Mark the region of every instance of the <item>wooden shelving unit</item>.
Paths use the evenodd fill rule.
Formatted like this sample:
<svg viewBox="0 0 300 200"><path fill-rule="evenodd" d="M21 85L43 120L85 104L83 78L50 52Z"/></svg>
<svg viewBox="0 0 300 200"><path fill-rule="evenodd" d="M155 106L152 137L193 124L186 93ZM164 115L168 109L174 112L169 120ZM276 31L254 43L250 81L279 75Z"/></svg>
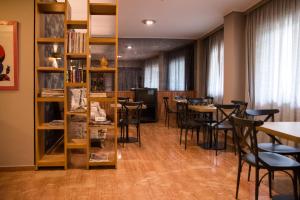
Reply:
<svg viewBox="0 0 300 200"><path fill-rule="evenodd" d="M73 151L77 152L82 150L86 153L85 160L86 168L95 167L108 166L117 167L117 140L118 132L116 120L117 120L117 115L118 67L118 4L117 0L115 4L105 3L92 3L87 0L87 20L71 20L71 8L68 0L63 3L52 3L40 2L40 0L35 0L35 12L36 16L35 27L35 117L35 136L36 170L40 167L61 167L68 168L70 159ZM112 142L113 149L108 160L90 160L91 154L93 152L91 144L91 129L97 127L105 127L105 129L112 131L113 135ZM44 77L40 74L50 74L53 73L63 73L63 83L64 97L40 97L41 88L39 81ZM91 76L96 73L108 73L113 74L114 81L113 85L113 97L90 97L91 87ZM90 45L109 45L114 46L115 50L114 61L114 66L105 68L95 67L91 67L91 59ZM115 16L115 34L111 37L93 37L90 35L91 31L91 15L111 15ZM50 66L39 63L42 56L38 45L60 45L63 49L63 67ZM109 125L94 125L90 124L91 102L97 102L107 104L106 108L113 110L113 115L114 121ZM43 30L44 22L43 17L46 15L64 15L63 36L56 36L46 37ZM68 30L75 31L79 29L86 30L85 44L84 53L72 53L68 52ZM74 112L70 110L70 88L86 88L86 92L87 108L86 112ZM63 115L64 125L50 125L48 121L44 119L47 114L45 110L46 105L53 103L63 105ZM85 82L69 82L68 75L71 61L81 61L86 64L85 73ZM86 138L69 138L69 132L72 126L71 117L81 117L86 118ZM55 136L60 136L57 141L50 149L45 150L46 133ZM109 104L116 104L113 108ZM63 132L62 136L59 135Z"/></svg>

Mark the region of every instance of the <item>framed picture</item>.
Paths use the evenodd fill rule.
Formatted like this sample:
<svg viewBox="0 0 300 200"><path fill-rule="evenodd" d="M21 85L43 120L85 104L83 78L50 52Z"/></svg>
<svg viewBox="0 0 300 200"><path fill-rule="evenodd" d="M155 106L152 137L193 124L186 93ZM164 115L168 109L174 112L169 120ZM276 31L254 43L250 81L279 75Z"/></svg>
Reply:
<svg viewBox="0 0 300 200"><path fill-rule="evenodd" d="M19 61L18 52L19 52L18 45L18 23L15 21L1 21L0 19L0 90L17 90L18 88L19 81L18 80Z"/></svg>

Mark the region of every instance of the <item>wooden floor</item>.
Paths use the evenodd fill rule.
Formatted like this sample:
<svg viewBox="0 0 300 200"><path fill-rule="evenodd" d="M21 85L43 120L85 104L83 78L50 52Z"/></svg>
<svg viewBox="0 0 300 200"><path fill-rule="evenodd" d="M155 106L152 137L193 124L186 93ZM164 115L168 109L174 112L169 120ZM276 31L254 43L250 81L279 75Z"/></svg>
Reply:
<svg viewBox="0 0 300 200"><path fill-rule="evenodd" d="M119 147L119 154L118 169L92 170L82 170L78 169L66 170L51 170L15 172L0 172L0 199L10 200L15 199L50 199L56 200L60 199L85 200L90 199L113 200L117 199L124 200L208 200L221 200L234 199L236 183L236 162L237 158L233 152L222 152L216 157L214 151L206 150L196 146L196 136L193 140L189 137L188 147L185 151L183 145L179 146L179 131L175 128L166 129L162 124L142 124L142 146L140 149L137 144L128 144L123 148ZM239 199L253 199L254 195L254 186L253 181L247 182L246 177L248 168L244 168L242 176ZM291 193L291 181L284 175L279 174L279 178L275 178L274 194L287 194ZM260 199L268 199L267 178L260 187Z"/></svg>

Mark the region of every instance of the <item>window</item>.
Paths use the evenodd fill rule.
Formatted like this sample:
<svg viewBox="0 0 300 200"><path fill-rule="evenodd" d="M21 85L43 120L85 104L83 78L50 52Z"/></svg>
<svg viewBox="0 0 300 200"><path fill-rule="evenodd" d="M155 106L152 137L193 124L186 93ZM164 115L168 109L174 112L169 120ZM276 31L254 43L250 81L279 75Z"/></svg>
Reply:
<svg viewBox="0 0 300 200"><path fill-rule="evenodd" d="M169 64L169 90L177 91L181 91L185 90L185 57L183 56L180 56L171 58Z"/></svg>
<svg viewBox="0 0 300 200"><path fill-rule="evenodd" d="M223 30L221 30L208 38L208 53L207 58L208 56L208 80L207 91L207 95L210 96L214 97L214 101L218 103L222 103L223 102L224 82L224 34Z"/></svg>
<svg viewBox="0 0 300 200"><path fill-rule="evenodd" d="M299 21L300 11L300 5L299 1L282 1L274 0L267 4L261 8L254 11L247 16L247 36L247 64L249 75L249 96L253 107L257 109L272 108L276 108L280 110L280 120L289 121L295 121L300 120L300 64L300 25Z"/></svg>
<svg viewBox="0 0 300 200"><path fill-rule="evenodd" d="M156 88L159 89L159 68L158 59L152 59L145 62L144 79L144 87L152 88Z"/></svg>

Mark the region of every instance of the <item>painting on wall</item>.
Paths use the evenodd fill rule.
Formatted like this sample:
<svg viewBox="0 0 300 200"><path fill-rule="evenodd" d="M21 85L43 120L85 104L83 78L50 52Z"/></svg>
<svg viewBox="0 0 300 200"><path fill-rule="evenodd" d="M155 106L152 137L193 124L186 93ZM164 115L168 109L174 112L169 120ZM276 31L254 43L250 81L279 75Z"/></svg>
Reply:
<svg viewBox="0 0 300 200"><path fill-rule="evenodd" d="M18 23L15 21L0 21L0 90L17 90L18 88L18 66L19 62L18 53L19 52L18 47Z"/></svg>

